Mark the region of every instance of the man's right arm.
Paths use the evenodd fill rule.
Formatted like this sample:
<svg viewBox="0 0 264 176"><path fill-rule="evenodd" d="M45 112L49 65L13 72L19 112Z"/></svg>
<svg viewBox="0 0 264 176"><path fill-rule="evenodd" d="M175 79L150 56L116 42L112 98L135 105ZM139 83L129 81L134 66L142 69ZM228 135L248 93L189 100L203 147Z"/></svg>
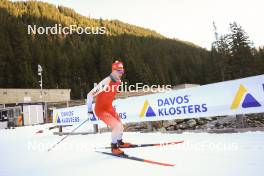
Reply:
<svg viewBox="0 0 264 176"><path fill-rule="evenodd" d="M111 80L111 78L109 77L107 77L104 79L96 86L87 94L87 104L88 112L93 112L92 110L92 106L93 98L97 96L100 93L106 89L109 84Z"/></svg>

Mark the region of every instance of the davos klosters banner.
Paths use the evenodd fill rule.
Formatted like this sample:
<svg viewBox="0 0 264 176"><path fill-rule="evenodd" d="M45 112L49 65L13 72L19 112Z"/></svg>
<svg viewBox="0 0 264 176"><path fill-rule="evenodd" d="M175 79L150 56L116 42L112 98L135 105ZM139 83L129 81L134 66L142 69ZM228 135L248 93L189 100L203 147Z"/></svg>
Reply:
<svg viewBox="0 0 264 176"><path fill-rule="evenodd" d="M217 83L196 87L178 90L174 90L165 92L142 96L123 99L118 99L113 102L113 105L118 113L123 122L155 121L162 120L168 120L184 118L193 118L213 116L231 115L238 114L259 113L264 112L264 75L249 77L247 78L229 81ZM70 124L79 123L88 118L91 123L100 123L100 120L95 116L88 117L85 104L84 106L79 106L54 110L53 117L54 123L59 124Z"/></svg>

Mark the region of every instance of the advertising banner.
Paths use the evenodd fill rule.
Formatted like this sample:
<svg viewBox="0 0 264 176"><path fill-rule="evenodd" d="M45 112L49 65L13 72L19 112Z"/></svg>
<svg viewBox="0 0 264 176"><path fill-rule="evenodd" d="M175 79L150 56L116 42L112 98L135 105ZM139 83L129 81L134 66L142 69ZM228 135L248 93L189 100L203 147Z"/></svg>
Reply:
<svg viewBox="0 0 264 176"><path fill-rule="evenodd" d="M161 93L157 93L143 96L131 97L124 99L118 99L113 102L113 105L123 122L157 121L162 120L169 120L187 118L193 118L215 116L233 115L238 114L259 113L264 112L264 75L257 76L251 77L236 80L228 81L179 90L174 90ZM85 105L81 106L59 109L54 110L54 123L58 124L69 124L78 123L88 118L87 110ZM97 116L90 116L89 119L92 124L101 123Z"/></svg>

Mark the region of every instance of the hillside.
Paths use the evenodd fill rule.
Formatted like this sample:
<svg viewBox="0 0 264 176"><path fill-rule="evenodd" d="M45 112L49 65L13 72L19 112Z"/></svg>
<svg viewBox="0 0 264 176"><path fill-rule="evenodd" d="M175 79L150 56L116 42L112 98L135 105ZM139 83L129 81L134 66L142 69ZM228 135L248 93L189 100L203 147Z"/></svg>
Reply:
<svg viewBox="0 0 264 176"><path fill-rule="evenodd" d="M92 88L94 82L97 82L109 74L111 63L118 58L124 62L126 73L123 80L130 84L134 84L138 82L146 84L169 84L173 85L184 83L204 84L218 81L222 81L220 72L221 66L215 59L219 59L210 52L191 43L178 40L169 39L152 30L125 23L117 20L94 19L90 17L85 17L68 8L37 1L15 2L0 0L0 87L5 88L39 88L37 69L37 65L41 64L43 68L43 84L44 88L68 88L72 89L72 98L83 98L88 91ZM73 34L69 35L61 34L28 34L28 25L42 27L51 27L55 25L62 25L63 27L71 25L75 25L83 27L106 27L106 35L80 34Z"/></svg>

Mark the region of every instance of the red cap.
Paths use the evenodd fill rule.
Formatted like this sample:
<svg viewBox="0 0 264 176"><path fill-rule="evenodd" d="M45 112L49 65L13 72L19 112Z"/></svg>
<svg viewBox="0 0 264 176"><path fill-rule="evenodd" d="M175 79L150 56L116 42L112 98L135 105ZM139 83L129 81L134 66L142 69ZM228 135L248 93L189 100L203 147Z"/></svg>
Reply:
<svg viewBox="0 0 264 176"><path fill-rule="evenodd" d="M120 70L125 69L123 67L123 63L120 61L115 61L112 65L112 71L115 70Z"/></svg>

